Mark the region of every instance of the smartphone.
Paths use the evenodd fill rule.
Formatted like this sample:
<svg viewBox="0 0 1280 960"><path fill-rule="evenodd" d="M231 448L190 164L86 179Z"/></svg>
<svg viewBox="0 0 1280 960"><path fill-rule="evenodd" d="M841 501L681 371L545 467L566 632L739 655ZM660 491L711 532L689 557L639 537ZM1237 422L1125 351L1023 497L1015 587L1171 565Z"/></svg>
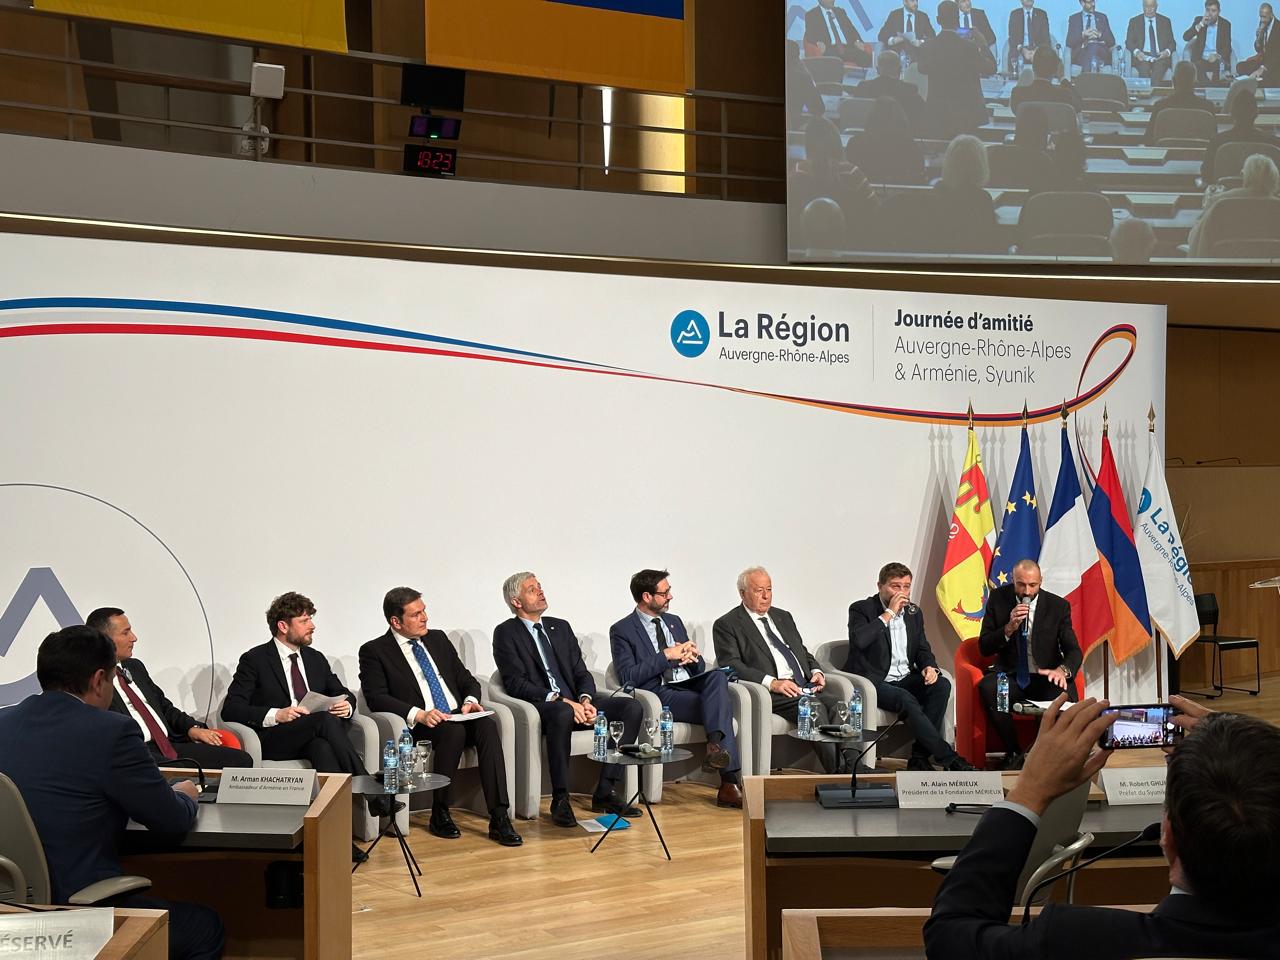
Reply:
<svg viewBox="0 0 1280 960"><path fill-rule="evenodd" d="M1173 718L1182 712L1170 704L1116 705L1103 712L1107 715L1115 715L1118 719L1099 737L1099 746L1105 749L1127 749L1160 747L1176 745L1183 738L1184 730L1173 722Z"/></svg>

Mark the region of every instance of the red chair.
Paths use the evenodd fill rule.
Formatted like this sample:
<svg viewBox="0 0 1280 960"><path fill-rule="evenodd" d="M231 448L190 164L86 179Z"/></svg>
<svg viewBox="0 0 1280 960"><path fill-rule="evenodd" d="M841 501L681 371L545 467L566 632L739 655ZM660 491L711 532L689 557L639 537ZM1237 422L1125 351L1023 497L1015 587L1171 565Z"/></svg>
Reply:
<svg viewBox="0 0 1280 960"><path fill-rule="evenodd" d="M1005 749L997 734L989 730L987 713L976 688L995 658L981 656L976 638L962 642L957 650L954 659L955 688L953 693L956 710L955 747L958 753L979 769L985 769L987 751L1004 754ZM1038 728L1038 718L1013 714L1020 747L1024 749L1033 742ZM1084 697L1084 677L1082 671L1073 678L1077 700Z"/></svg>

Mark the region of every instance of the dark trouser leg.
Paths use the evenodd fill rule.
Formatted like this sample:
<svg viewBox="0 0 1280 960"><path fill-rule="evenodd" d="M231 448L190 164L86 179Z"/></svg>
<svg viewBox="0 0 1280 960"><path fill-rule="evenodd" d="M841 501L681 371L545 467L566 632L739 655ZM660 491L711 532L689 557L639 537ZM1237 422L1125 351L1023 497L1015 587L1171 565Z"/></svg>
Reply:
<svg viewBox="0 0 1280 960"><path fill-rule="evenodd" d="M605 713L610 722L620 720L625 724L621 743L628 744L636 742L643 717L643 708L637 700L629 697L604 697L593 701L594 706L600 711ZM624 774L621 764L604 764L596 792L602 795L611 791Z"/></svg>
<svg viewBox="0 0 1280 960"><path fill-rule="evenodd" d="M833 694L824 691L811 697L811 722L816 725L829 723L834 713L834 707L840 698ZM773 705L773 712L792 723L798 722L799 706L799 697L783 697L777 694L771 694ZM839 772L839 759L835 744L825 743L813 743L812 747L824 770L829 773Z"/></svg>
<svg viewBox="0 0 1280 960"><path fill-rule="evenodd" d="M180 755L176 760L165 760L152 742L148 742L147 746L159 765L173 767L194 768L193 764L186 761L194 761L204 769L245 768L254 766L252 757L243 750L175 738L172 742L173 749Z"/></svg>
<svg viewBox="0 0 1280 960"><path fill-rule="evenodd" d="M539 712L544 738L550 776L554 792L568 792L568 774L571 737L574 728L573 711L571 706L564 702L544 702L534 705Z"/></svg>
<svg viewBox="0 0 1280 960"><path fill-rule="evenodd" d="M506 782L506 769L499 725L492 716L453 725L463 727L467 735L467 745L476 748L482 789L490 815L506 814L510 805Z"/></svg>
<svg viewBox="0 0 1280 960"><path fill-rule="evenodd" d="M723 774L737 774L742 768L733 727L732 706L727 679L723 673L717 670L707 672L675 688L664 686L659 689L658 696L665 706L670 707L675 718L678 722L703 724L710 741L714 734L719 734L721 746L728 752L730 760Z"/></svg>
<svg viewBox="0 0 1280 960"><path fill-rule="evenodd" d="M1012 713L1001 713L996 708L998 671L987 672L979 683L978 690L992 726L996 729L1007 752L1018 752L1020 748L1018 742ZM1020 687L1013 674L1009 672L1009 705L1030 700L1053 700L1063 691L1046 678L1038 674L1032 675L1026 688ZM1075 700L1074 687L1069 685L1069 698Z"/></svg>
<svg viewBox="0 0 1280 960"><path fill-rule="evenodd" d="M463 728L465 724L442 722L433 727L418 723L413 729L414 740L427 739L432 743L432 768L434 772L447 777L452 781L456 777L461 756L465 748L466 734ZM449 808L451 801L451 784L432 792L432 808Z"/></svg>
<svg viewBox="0 0 1280 960"><path fill-rule="evenodd" d="M307 759L318 772L331 772L361 775L366 773L363 763L349 736L350 721L341 719L327 712L302 716L291 721L261 730L259 734L264 759L276 760Z"/></svg>
<svg viewBox="0 0 1280 960"><path fill-rule="evenodd" d="M169 912L169 960L216 960L221 957L224 949L225 933L222 923L216 912L203 905L162 900L140 895L129 895L112 901L113 905L138 909L165 910Z"/></svg>
<svg viewBox="0 0 1280 960"><path fill-rule="evenodd" d="M944 764L955 758L956 754L952 745L947 743L941 732L951 689L950 682L940 674L933 684L926 684L922 673L913 672L897 681L881 681L876 683L879 706L883 709L906 712L906 724L915 739L911 750L915 756L926 759L930 756Z"/></svg>
<svg viewBox="0 0 1280 960"><path fill-rule="evenodd" d="M1193 60L1197 70L1197 78L1199 83L1215 82L1220 78L1222 65L1221 61L1216 61L1211 63L1202 59Z"/></svg>

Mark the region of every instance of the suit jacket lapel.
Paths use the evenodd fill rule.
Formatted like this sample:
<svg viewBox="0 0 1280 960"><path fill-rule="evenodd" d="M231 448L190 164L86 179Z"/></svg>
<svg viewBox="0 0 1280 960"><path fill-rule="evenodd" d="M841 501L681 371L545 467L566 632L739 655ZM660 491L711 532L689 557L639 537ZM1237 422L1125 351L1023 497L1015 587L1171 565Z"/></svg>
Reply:
<svg viewBox="0 0 1280 960"><path fill-rule="evenodd" d="M417 677L401 652L400 646L401 640L389 629L383 639L383 653L384 659L391 667L392 672L398 676L398 682L404 685L404 691L414 695L406 698L411 701L415 699L422 700L421 689ZM425 702L415 704L420 708L425 708Z"/></svg>
<svg viewBox="0 0 1280 960"><path fill-rule="evenodd" d="M463 697L456 687L455 678L450 671L444 671L443 666L446 661L446 654L454 651L445 651L442 647L450 646L446 635L438 635L433 638L431 634L427 634L427 640L431 648L431 656L435 663L440 680L459 707L462 705ZM451 662L453 658L448 658L447 662Z"/></svg>
<svg viewBox="0 0 1280 960"><path fill-rule="evenodd" d="M737 609L746 635L754 642L759 654L763 657L762 664L757 668L770 675L776 667L772 648L761 632L760 626L754 614L748 612L745 607L740 604Z"/></svg>
<svg viewBox="0 0 1280 960"><path fill-rule="evenodd" d="M291 703L293 699L292 688L289 678L286 673L274 638L265 645L264 652L268 662L268 668L271 674L275 678L280 689L284 693L286 702Z"/></svg>

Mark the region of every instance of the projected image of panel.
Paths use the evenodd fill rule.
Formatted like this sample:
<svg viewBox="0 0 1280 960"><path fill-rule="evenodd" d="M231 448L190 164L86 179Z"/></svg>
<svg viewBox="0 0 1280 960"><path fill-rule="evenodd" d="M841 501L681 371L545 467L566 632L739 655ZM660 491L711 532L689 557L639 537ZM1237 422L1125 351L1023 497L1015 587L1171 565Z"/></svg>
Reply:
<svg viewBox="0 0 1280 960"><path fill-rule="evenodd" d="M792 261L1078 261L1142 263L1280 262L1280 24L1272 24L1269 6L1234 0L1005 0L998 7L987 0L784 0L789 254Z"/></svg>

